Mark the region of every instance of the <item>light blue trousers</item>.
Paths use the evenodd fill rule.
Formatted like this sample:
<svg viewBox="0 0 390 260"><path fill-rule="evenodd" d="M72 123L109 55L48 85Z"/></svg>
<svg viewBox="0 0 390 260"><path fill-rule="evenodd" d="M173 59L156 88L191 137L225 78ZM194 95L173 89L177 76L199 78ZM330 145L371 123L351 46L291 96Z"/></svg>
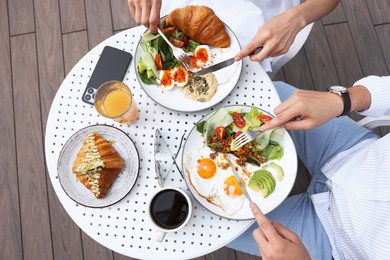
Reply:
<svg viewBox="0 0 390 260"><path fill-rule="evenodd" d="M348 117L340 117L332 120L321 126L311 130L305 131L289 131L294 143L299 157L312 175L312 179L307 192L289 197L278 207L267 215L269 219L280 223L294 232L300 237L310 254L312 259L332 259L331 247L327 236L317 216L309 195L329 190L325 184L327 178L322 174L321 169L325 162L337 154L345 150L366 139L379 137L375 133L357 124ZM227 245L228 247L254 255L260 255L259 249L252 235L254 229L259 226L255 223L239 237ZM276 88L281 100L284 101L293 94L297 89L283 82L273 82Z"/></svg>

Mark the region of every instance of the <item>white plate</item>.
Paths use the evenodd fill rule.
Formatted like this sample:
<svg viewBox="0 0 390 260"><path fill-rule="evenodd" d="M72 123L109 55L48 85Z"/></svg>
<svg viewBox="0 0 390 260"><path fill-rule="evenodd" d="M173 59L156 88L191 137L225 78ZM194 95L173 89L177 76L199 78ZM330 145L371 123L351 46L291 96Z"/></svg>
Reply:
<svg viewBox="0 0 390 260"><path fill-rule="evenodd" d="M284 133L282 138L279 142L283 149L284 153L282 159L273 161L283 168L285 175L283 181L278 181L276 175L276 171L269 170L273 175L276 181L276 186L274 192L264 199L257 191L257 194L247 187L247 190L253 200L261 209L264 214L268 213L278 206L287 197L291 190L295 181L297 170L297 156L295 147L290 136L287 131L283 129ZM232 215L228 214L219 207L207 201L204 197L200 196L192 186L189 179L188 173L185 167L186 163L190 157L198 149L204 147L203 138L199 132L197 131L195 126L191 131L183 148L182 163L182 168L184 172L186 182L192 194L201 205L210 211L220 216L231 219L244 220L254 219L253 215L249 207L249 201L245 199L242 207L236 214ZM249 106L226 106L227 110L240 108L244 112L248 112L251 107ZM213 112L204 117L201 121L206 120ZM262 110L266 114L270 114L263 110Z"/></svg>
<svg viewBox="0 0 390 260"><path fill-rule="evenodd" d="M141 54L142 51L138 43L135 55L135 68L139 83L149 97L162 106L176 111L187 112L193 112L203 110L213 106L227 97L236 85L242 70L242 61L236 62L225 68L214 72L214 74L217 78L219 83L215 95L207 102L199 102L186 98L184 92L182 92L178 86L170 90L165 90L161 87L156 85L148 85L143 83L139 76L137 69ZM241 50L238 40L230 28L226 24L225 26L231 40L231 46L228 48L218 48L210 47L210 51L213 58L213 62L211 65L233 57Z"/></svg>
<svg viewBox="0 0 390 260"><path fill-rule="evenodd" d="M58 160L57 171L60 182L66 194L77 203L89 207L106 207L119 201L127 195L134 186L138 176L139 170L139 157L138 152L133 142L127 134L115 127L104 125L94 125L82 129L73 134L65 144L62 149ZM92 132L96 132L102 136L106 141L114 141L112 146L120 155L124 161L124 167L112 185L105 197L100 199L96 198L91 191L78 181L75 174L71 171L78 152L81 147L86 136Z"/></svg>

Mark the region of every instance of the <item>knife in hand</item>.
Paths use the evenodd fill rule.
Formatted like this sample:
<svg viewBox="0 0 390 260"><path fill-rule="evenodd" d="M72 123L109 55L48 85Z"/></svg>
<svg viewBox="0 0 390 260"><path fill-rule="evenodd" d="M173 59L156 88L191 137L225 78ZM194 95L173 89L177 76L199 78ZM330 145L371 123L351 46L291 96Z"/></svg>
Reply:
<svg viewBox="0 0 390 260"><path fill-rule="evenodd" d="M234 57L229 59L213 65L203 69L199 71L192 74L193 77L201 76L202 75L216 71L231 65L234 63L235 59Z"/></svg>

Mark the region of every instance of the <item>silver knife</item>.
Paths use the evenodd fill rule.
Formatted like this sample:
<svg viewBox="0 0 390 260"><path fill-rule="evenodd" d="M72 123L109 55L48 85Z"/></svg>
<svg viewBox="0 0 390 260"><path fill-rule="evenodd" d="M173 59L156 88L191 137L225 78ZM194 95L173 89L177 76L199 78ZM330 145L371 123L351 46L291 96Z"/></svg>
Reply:
<svg viewBox="0 0 390 260"><path fill-rule="evenodd" d="M199 76L216 71L231 65L234 63L235 59L234 57L229 59L213 65L209 67L203 69L199 71L192 74L193 76L194 77Z"/></svg>
<svg viewBox="0 0 390 260"><path fill-rule="evenodd" d="M241 179L238 174L230 158L228 157L231 155L227 154L226 153L226 157L229 164L236 179L236 180L238 183L245 196L248 200L250 202L252 202L252 199L251 199L249 194L246 189L245 185L243 184Z"/></svg>

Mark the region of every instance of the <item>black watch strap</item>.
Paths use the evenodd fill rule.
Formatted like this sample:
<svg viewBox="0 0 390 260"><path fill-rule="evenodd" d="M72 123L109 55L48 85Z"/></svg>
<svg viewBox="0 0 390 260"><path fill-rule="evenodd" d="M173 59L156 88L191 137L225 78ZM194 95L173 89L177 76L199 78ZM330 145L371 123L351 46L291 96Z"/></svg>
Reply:
<svg viewBox="0 0 390 260"><path fill-rule="evenodd" d="M351 110L351 101L350 96L348 91L341 93L341 96L343 100L344 106L344 108L342 114L339 116L344 116L349 114Z"/></svg>

